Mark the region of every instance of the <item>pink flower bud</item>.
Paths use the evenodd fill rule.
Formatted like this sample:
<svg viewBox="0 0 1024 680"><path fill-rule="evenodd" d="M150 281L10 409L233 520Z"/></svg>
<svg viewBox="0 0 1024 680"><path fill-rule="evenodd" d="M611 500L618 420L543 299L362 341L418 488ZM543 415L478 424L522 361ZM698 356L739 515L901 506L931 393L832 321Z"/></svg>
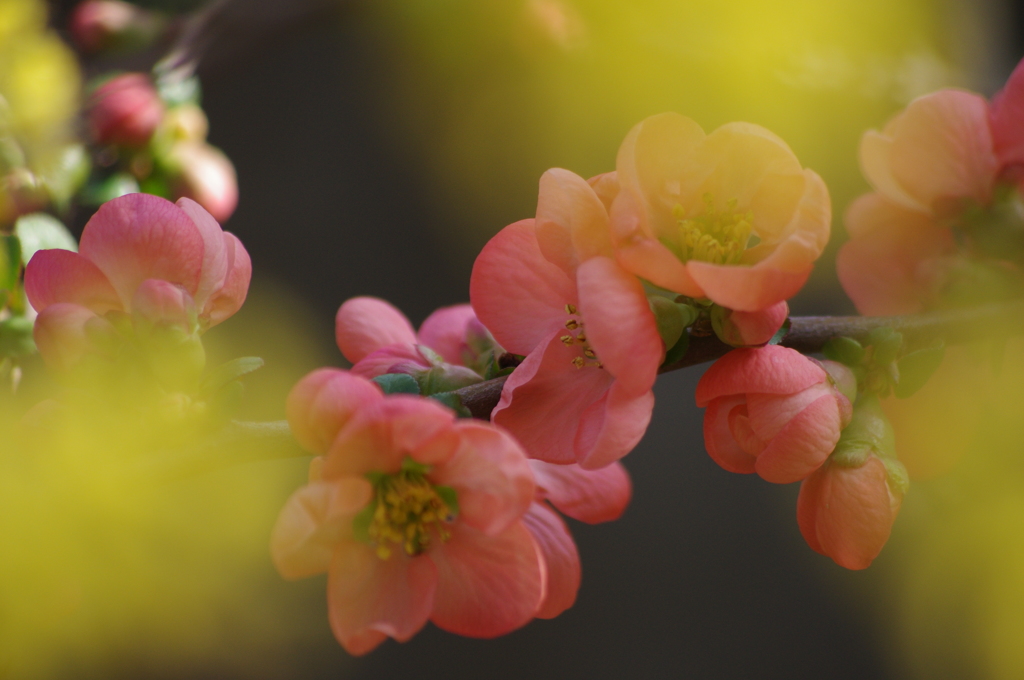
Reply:
<svg viewBox="0 0 1024 680"><path fill-rule="evenodd" d="M881 551L888 538L903 499L903 491L896 485L890 483L885 462L872 453L860 467L847 467L829 460L802 483L797 505L797 516L801 532L812 549L831 558L839 565L849 569L865 569Z"/></svg>
<svg viewBox="0 0 1024 680"><path fill-rule="evenodd" d="M142 73L129 73L114 78L100 86L91 96L89 104L89 124L96 142L100 144L115 144L130 147L141 147L149 141L164 115L164 105L149 78Z"/></svg>
<svg viewBox="0 0 1024 680"><path fill-rule="evenodd" d="M226 155L218 149L203 142L186 142L175 144L169 155L169 164L176 169L171 184L176 196L190 198L200 204L219 222L225 222L237 207L238 195L237 179L234 167Z"/></svg>
<svg viewBox="0 0 1024 680"><path fill-rule="evenodd" d="M736 347L765 345L782 326L788 315L789 309L786 301L782 301L761 310L750 312L736 311L716 305L713 309L711 319L716 334L722 341Z"/></svg>
<svg viewBox="0 0 1024 680"><path fill-rule="evenodd" d="M157 16L134 5L116 0L86 0L78 5L72 13L69 23L69 29L73 42L83 53L92 54L111 48L128 47L137 44L144 44L159 32L162 22Z"/></svg>
<svg viewBox="0 0 1024 680"><path fill-rule="evenodd" d="M850 403L833 385L822 367L794 350L775 345L758 348L734 350L718 361L702 377L695 392L698 407L707 407L704 420L705 445L712 458L726 470L741 473L756 472L769 482L788 483L804 479L821 465L836 446L843 426L849 421Z"/></svg>

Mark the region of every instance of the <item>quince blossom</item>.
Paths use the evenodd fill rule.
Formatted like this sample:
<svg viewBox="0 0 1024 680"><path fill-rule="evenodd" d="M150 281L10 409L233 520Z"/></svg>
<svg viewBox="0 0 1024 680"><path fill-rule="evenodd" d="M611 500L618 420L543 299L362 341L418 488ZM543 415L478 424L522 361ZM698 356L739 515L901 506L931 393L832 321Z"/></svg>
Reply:
<svg viewBox="0 0 1024 680"><path fill-rule="evenodd" d="M713 364L700 379L696 391L696 406L707 408L704 418L704 438L707 451L720 466L731 472L756 473L769 482L788 483L804 479L823 463L839 441L841 431L850 420L850 402L833 384L826 370L817 363L794 350L775 345L759 348L745 348L733 350Z"/></svg>
<svg viewBox="0 0 1024 680"><path fill-rule="evenodd" d="M828 240L831 214L828 190L819 176L801 165L786 143L766 129L749 123L729 123L707 135L693 120L671 112L648 117L632 129L618 150L617 173L619 188L610 207L612 241L618 263L630 273L665 289L694 298L706 298L729 309L755 313L792 297L803 285Z"/></svg>
<svg viewBox="0 0 1024 680"><path fill-rule="evenodd" d="M956 304L1000 296L1006 285L1019 285L1022 254L1015 242L1024 219L1021 191L1024 186L1024 61L1013 72L1004 90L990 103L976 93L946 89L917 98L886 124L882 131L867 131L861 140L860 155L862 170L875 191L858 198L848 209L844 221L852 239L841 248L837 258L837 271L842 285L861 313L880 315L912 313L950 303Z"/></svg>
<svg viewBox="0 0 1024 680"><path fill-rule="evenodd" d="M620 468L588 474L577 469L549 470L527 459L515 440L495 427L478 421L456 420L451 412L430 400L402 395L384 397L375 384L341 369L319 369L299 382L288 397L287 415L295 436L304 447L322 456L313 460L310 483L296 492L283 509L271 539L271 554L283 577L298 578L327 571L330 623L337 639L351 654L365 654L388 637L406 641L430 620L443 629L473 637L492 637L512 631L536 616L553 617L572 604L579 584L579 558L566 526L543 500L584 521L605 521L618 516L630 496L628 479Z"/></svg>
<svg viewBox="0 0 1024 680"><path fill-rule="evenodd" d="M164 116L164 105L150 78L143 73L128 73L114 77L99 87L92 95L89 102L89 124L96 142L100 144L116 144L131 147L141 147L150 140Z"/></svg>
<svg viewBox="0 0 1024 680"><path fill-rule="evenodd" d="M566 170L552 169L542 175L536 218L510 224L489 241L475 262L469 290L474 311L500 345L509 352L527 357L506 380L500 401L492 413L492 420L512 432L532 457L554 463L578 463L587 470L603 467L627 454L643 436L653 408L652 387L665 350L642 283L613 260L606 208L598 193L583 179Z"/></svg>
<svg viewBox="0 0 1024 680"><path fill-rule="evenodd" d="M233 315L244 303L251 275L251 261L238 238L224 231L202 207L187 198L175 203L147 194L128 194L103 204L83 229L79 252L55 249L37 251L26 267L25 288L30 303L39 313L33 333L41 354L50 366L64 370L72 368L87 354L109 352L107 341L133 328L137 335L165 329L179 339L192 338Z"/></svg>

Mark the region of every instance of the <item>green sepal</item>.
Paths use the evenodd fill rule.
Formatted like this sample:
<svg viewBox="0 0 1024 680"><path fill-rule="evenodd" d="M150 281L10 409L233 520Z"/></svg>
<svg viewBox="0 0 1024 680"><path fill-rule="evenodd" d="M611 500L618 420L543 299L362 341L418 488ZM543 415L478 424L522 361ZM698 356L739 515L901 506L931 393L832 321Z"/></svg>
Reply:
<svg viewBox="0 0 1024 680"><path fill-rule="evenodd" d="M689 340L689 334L684 332L674 346L669 349L666 353L665 358L661 365L663 367L673 364L682 359L688 350Z"/></svg>
<svg viewBox="0 0 1024 680"><path fill-rule="evenodd" d="M207 377L202 380L198 392L205 394L213 394L226 385L247 374L254 372L264 365L264 360L259 357L239 357L214 368Z"/></svg>
<svg viewBox="0 0 1024 680"><path fill-rule="evenodd" d="M403 472L424 475L428 473L433 469L431 465L420 463L409 456L407 456L402 460L401 471Z"/></svg>
<svg viewBox="0 0 1024 680"><path fill-rule="evenodd" d="M909 488L909 476L904 465L896 458L886 457L881 458L881 459L886 470L888 483L891 488L901 494L905 494Z"/></svg>
<svg viewBox="0 0 1024 680"><path fill-rule="evenodd" d="M822 351L825 357L830 360L838 362L850 367L854 367L861 364L865 353L864 347L856 340L850 337L842 336L830 339L823 346Z"/></svg>
<svg viewBox="0 0 1024 680"><path fill-rule="evenodd" d="M33 322L24 316L13 316L0 321L0 358L10 357L15 358L23 357L35 353L36 347L33 338Z"/></svg>
<svg viewBox="0 0 1024 680"><path fill-rule="evenodd" d="M768 342L767 345L778 345L787 335L792 325L792 323L789 317L787 317L780 328L776 332Z"/></svg>
<svg viewBox="0 0 1024 680"><path fill-rule="evenodd" d="M454 411L461 418L472 418L472 413L463 404L458 394L454 392L442 392L429 395L430 398L435 400Z"/></svg>
<svg viewBox="0 0 1024 680"><path fill-rule="evenodd" d="M868 457L873 454L884 460L888 458L895 459L895 436L893 428L883 412L877 397L870 395L863 395L853 409L851 421L842 432L835 449L831 455L831 459L834 463L844 467L861 467L866 462Z"/></svg>
<svg viewBox="0 0 1024 680"><path fill-rule="evenodd" d="M649 307L655 319L658 333L667 348L674 346L685 331L686 326L680 305L663 296L656 295L648 297Z"/></svg>
<svg viewBox="0 0 1024 680"><path fill-rule="evenodd" d="M389 373L374 377L372 381L379 385L385 394L411 394L420 395L420 388L417 382L412 376L402 373Z"/></svg>
<svg viewBox="0 0 1024 680"><path fill-rule="evenodd" d="M18 289L22 262L21 245L19 237L15 235L1 235L0 240L0 291L14 292ZM5 297L0 297L0 309L4 308Z"/></svg>
<svg viewBox="0 0 1024 680"><path fill-rule="evenodd" d="M457 516L460 510L458 500L458 494L454 488L447 486L434 486L434 490L446 505L453 516Z"/></svg>
<svg viewBox="0 0 1024 680"><path fill-rule="evenodd" d="M378 502L375 497L368 505L355 515L352 521L352 526L353 538L359 542L368 543L372 543L369 534L369 528L373 521Z"/></svg>
<svg viewBox="0 0 1024 680"><path fill-rule="evenodd" d="M170 200L173 196L170 188L166 180L161 176L157 174L153 174L139 182L140 192L153 195Z"/></svg>
<svg viewBox="0 0 1024 680"><path fill-rule="evenodd" d="M945 345L941 342L936 346L920 349L905 355L897 363L899 374L899 380L894 389L895 396L899 398L908 398L922 388L940 366L944 356Z"/></svg>
<svg viewBox="0 0 1024 680"><path fill-rule="evenodd" d="M72 251L78 251L78 246L74 237L61 221L49 214L41 212L20 216L15 224L15 232L21 240L21 255L22 261L25 265L37 251L45 249L60 249Z"/></svg>
<svg viewBox="0 0 1024 680"><path fill-rule="evenodd" d="M683 325L687 328L691 326L700 318L701 312L695 305L677 302L676 304L679 308L681 314L683 318Z"/></svg>
<svg viewBox="0 0 1024 680"><path fill-rule="evenodd" d="M903 338L902 334L889 327L883 327L871 331L867 338L867 344L874 347L874 351L872 359L875 364L880 366L894 362L903 346Z"/></svg>
<svg viewBox="0 0 1024 680"><path fill-rule="evenodd" d="M386 480L389 476L388 474L381 472L372 471L370 472L366 472L364 476L375 488L380 486L384 480Z"/></svg>
<svg viewBox="0 0 1024 680"><path fill-rule="evenodd" d="M140 189L137 181L130 173L119 172L99 181L90 183L82 193L84 202L90 205L100 205L120 196L132 193L139 193Z"/></svg>
<svg viewBox="0 0 1024 680"><path fill-rule="evenodd" d="M195 75L188 78L180 78L159 75L156 79L156 88L160 97L168 107L172 107L189 103L199 105L201 98L201 89L199 80Z"/></svg>

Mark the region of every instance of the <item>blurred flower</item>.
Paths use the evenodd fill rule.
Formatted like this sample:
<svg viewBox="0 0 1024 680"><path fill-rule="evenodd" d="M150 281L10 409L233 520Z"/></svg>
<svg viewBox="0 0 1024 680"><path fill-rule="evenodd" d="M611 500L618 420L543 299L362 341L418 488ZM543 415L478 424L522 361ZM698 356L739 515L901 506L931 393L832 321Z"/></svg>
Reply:
<svg viewBox="0 0 1024 680"><path fill-rule="evenodd" d="M35 331L35 339L46 362L59 370L71 369L89 353L109 354L124 335L188 348L189 357L202 350L197 335L235 314L245 300L252 269L248 254L236 236L224 232L206 210L187 198L175 203L148 194L129 194L102 205L83 230L79 253L57 249L37 251L26 268L25 288L30 302L39 313Z"/></svg>
<svg viewBox="0 0 1024 680"><path fill-rule="evenodd" d="M300 578L327 570L330 623L337 639L351 654L365 654L389 636L403 642L419 631L428 619L445 630L474 637L492 637L512 631L532 619L544 603L548 569L539 543L551 535L540 530L536 539L524 517L534 501L536 488L528 461L516 442L498 429L478 421L455 420L453 413L431 400L403 395L384 397L371 382L343 371L323 368L300 381L288 398L288 416L298 441L324 457L311 467L311 482L289 498L272 533L271 552L278 569L285 578ZM551 518L539 509L532 521L551 528ZM548 554L558 555L565 548L564 540L552 543ZM572 585L572 573L558 581Z"/></svg>
<svg viewBox="0 0 1024 680"><path fill-rule="evenodd" d="M906 472L895 458L893 431L874 397L864 397L858 403L851 422L831 457L802 483L797 505L798 522L803 536L812 549L831 558L838 564L849 569L863 569L868 567L886 543L907 488Z"/></svg>
<svg viewBox="0 0 1024 680"><path fill-rule="evenodd" d="M804 479L821 465L832 451L850 417L850 402L833 384L827 372L817 363L794 350L775 345L753 349L736 349L714 363L700 379L696 392L696 405L707 408L704 418L704 437L707 451L720 466L731 472L746 473L755 472L769 482L788 483Z"/></svg>
<svg viewBox="0 0 1024 680"><path fill-rule="evenodd" d="M222 151L204 142L182 141L172 147L165 161L169 169L169 181L175 196L189 198L197 202L220 222L226 221L233 214L238 202L238 189L236 172L232 163Z"/></svg>
<svg viewBox="0 0 1024 680"><path fill-rule="evenodd" d="M785 142L764 128L746 123L728 123L708 135L691 119L670 112L647 118L632 129L620 147L617 162L617 177L620 187L609 212L616 259L626 270L662 288L694 298L707 298L724 307L747 312L760 311L792 296L802 287L828 240L831 215L829 194L819 175L803 168Z"/></svg>
<svg viewBox="0 0 1024 680"><path fill-rule="evenodd" d="M151 80L147 75L139 73L128 73L114 77L97 88L90 98L88 105L89 124L95 141L100 145L115 144L130 147L140 147L149 142L164 116L164 105Z"/></svg>
<svg viewBox="0 0 1024 680"><path fill-rule="evenodd" d="M536 218L508 225L487 244L475 262L471 282L471 300L478 317L507 351L527 356L505 382L500 402L492 413L492 421L509 429L522 443L532 457L555 463L578 463L586 469L599 468L626 455L644 434L653 406L652 387L665 350L642 284L613 260L605 206L589 184L569 171L554 168L542 175Z"/></svg>
<svg viewBox="0 0 1024 680"><path fill-rule="evenodd" d="M1019 238L1024 225L1024 200L1021 195L1024 139L1019 116L1024 100L1024 65L1023 61L992 105L978 94L956 90L942 90L915 99L880 131L866 131L860 145L861 166L876 192L859 197L848 209L844 220L852 239L838 252L837 269L842 285L862 314L906 314L940 306L957 306L1012 296L1023 282L1024 247Z"/></svg>
<svg viewBox="0 0 1024 680"><path fill-rule="evenodd" d="M118 0L86 0L76 6L69 20L69 31L76 46L85 54L93 54L112 49L129 49L143 47L158 35L164 24L161 17L132 4Z"/></svg>

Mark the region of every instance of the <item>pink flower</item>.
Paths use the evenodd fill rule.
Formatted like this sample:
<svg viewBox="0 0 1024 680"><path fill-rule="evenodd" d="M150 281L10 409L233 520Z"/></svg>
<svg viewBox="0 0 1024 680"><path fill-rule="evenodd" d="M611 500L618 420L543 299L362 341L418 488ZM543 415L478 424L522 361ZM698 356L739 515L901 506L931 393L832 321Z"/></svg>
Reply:
<svg viewBox="0 0 1024 680"><path fill-rule="evenodd" d="M771 340L784 323L789 313L788 304L784 301L755 312L744 312L716 306L712 309L711 318L716 335L724 342L735 347L754 346L763 345Z"/></svg>
<svg viewBox="0 0 1024 680"><path fill-rule="evenodd" d="M389 636L405 642L429 620L445 630L473 637L492 637L512 631L537 615L555 615L572 601L578 581L578 559L561 519L536 501L537 491L529 461L513 438L487 423L455 419L453 413L431 400L403 395L384 397L373 383L340 369L321 369L303 378L288 397L287 414L295 436L307 449L324 456L311 466L311 482L293 495L282 511L271 539L271 552L280 574L291 579L327 571L329 615L334 635L351 654L365 654ZM560 497L573 498L571 483L556 484Z"/></svg>
<svg viewBox="0 0 1024 680"><path fill-rule="evenodd" d="M222 151L202 141L179 141L173 146L168 154L166 162L172 169L170 180L172 190L176 196L191 199L203 206L218 222L224 222L233 214L238 202L238 189L236 172L232 163Z"/></svg>
<svg viewBox="0 0 1024 680"><path fill-rule="evenodd" d="M606 208L597 194L583 179L566 170L554 169L542 175L536 218L508 225L485 246L475 263L471 281L471 302L480 320L508 352L527 356L505 382L500 402L492 413L492 420L511 431L533 457L554 463L578 463L586 469L601 468L629 452L644 434L653 406L652 387L665 350L641 282L614 261L610 243Z"/></svg>
<svg viewBox="0 0 1024 680"><path fill-rule="evenodd" d="M860 145L861 166L875 192L861 197L849 207L844 220L851 239L839 252L836 269L844 288L862 314L911 314L946 303L958 304L1002 295L1001 288L1019 281L1019 254L1006 247L1008 233L1020 230L1020 186L1024 186L1024 135L1020 121L1024 112L1024 62L991 104L978 94L956 90L943 90L917 98L878 131L866 131Z"/></svg>
<svg viewBox="0 0 1024 680"><path fill-rule="evenodd" d="M164 105L148 76L140 73L128 73L111 79L98 88L91 96L88 107L89 124L95 141L100 145L115 144L131 147L143 146L149 141L163 117Z"/></svg>
<svg viewBox="0 0 1024 680"><path fill-rule="evenodd" d="M785 142L764 128L746 123L728 123L708 135L693 121L672 112L649 117L633 128L620 147L617 162L617 177L620 187L610 209L614 254L621 267L662 288L694 298L707 298L726 308L747 312L757 312L791 297L802 287L828 240L831 215L829 194L819 175L803 168Z"/></svg>
<svg viewBox="0 0 1024 680"><path fill-rule="evenodd" d="M903 490L890 484L885 464L877 455L871 455L860 467L848 467L829 460L802 482L797 505L797 516L801 533L812 549L831 558L840 566L856 570L867 568L887 542L903 498Z"/></svg>
<svg viewBox="0 0 1024 680"><path fill-rule="evenodd" d="M337 344L343 355L354 364L351 372L370 379L388 373L405 373L426 379L428 371L439 387L453 389L482 380L482 375L477 372L484 352L494 344L468 304L456 305L436 310L422 323L418 335L404 314L386 301L371 297L355 297L342 304L336 316L335 330Z"/></svg>
<svg viewBox="0 0 1024 680"><path fill-rule="evenodd" d="M760 348L733 350L710 367L699 381L696 392L697 406L707 408L704 419L704 437L707 451L720 466L731 472L746 473L756 472L768 482L788 483L804 479L822 464L835 447L842 429L850 420L850 402L832 384L826 371L817 363L794 350L775 345Z"/></svg>
<svg viewBox="0 0 1024 680"><path fill-rule="evenodd" d="M25 287L30 302L39 313L34 334L43 358L54 367L69 369L87 353L102 350L106 342L126 330L123 321L128 315L137 333L156 327L173 327L186 336L200 333L233 315L245 300L251 274L251 260L238 238L224 231L204 209L187 198L175 203L147 194L128 194L102 205L83 230L79 253L58 249L37 251L26 268Z"/></svg>
<svg viewBox="0 0 1024 680"><path fill-rule="evenodd" d="M79 49L88 54L93 54L111 48L141 46L156 35L162 25L162 21L155 15L129 3L118 0L85 0L76 6L69 20L69 31L74 42Z"/></svg>

